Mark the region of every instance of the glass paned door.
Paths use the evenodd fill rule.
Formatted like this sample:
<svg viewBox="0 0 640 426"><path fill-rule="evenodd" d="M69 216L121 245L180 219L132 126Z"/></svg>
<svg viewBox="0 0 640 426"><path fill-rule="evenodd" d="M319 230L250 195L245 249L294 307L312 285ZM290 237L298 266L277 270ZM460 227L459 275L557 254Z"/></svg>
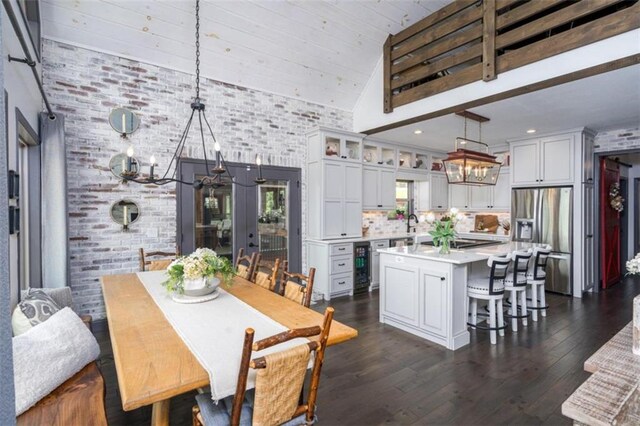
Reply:
<svg viewBox="0 0 640 426"><path fill-rule="evenodd" d="M217 254L233 259L233 189L231 185L218 188L204 188L195 190L194 202L195 224L195 244L196 248L206 247L215 250ZM205 176L199 175L199 179Z"/></svg>
<svg viewBox="0 0 640 426"><path fill-rule="evenodd" d="M208 247L220 254L235 260L239 249L243 248L247 254L259 251L266 264L278 258L282 261L288 259L291 271L301 271L301 214L300 169L269 166L262 166L263 177L267 182L260 186L251 186L258 175L255 165L249 164L227 163L228 168L239 185L229 185L219 188L205 188L197 190L187 185L179 185L177 189L178 207L178 242L182 254L188 254L200 247ZM204 162L196 160L181 160L180 165L180 173L185 181L204 176L206 172Z"/></svg>
<svg viewBox="0 0 640 426"><path fill-rule="evenodd" d="M267 182L258 188L258 247L263 261L270 266L277 259L289 259L288 253L289 225L289 182L285 180L267 180Z"/></svg>

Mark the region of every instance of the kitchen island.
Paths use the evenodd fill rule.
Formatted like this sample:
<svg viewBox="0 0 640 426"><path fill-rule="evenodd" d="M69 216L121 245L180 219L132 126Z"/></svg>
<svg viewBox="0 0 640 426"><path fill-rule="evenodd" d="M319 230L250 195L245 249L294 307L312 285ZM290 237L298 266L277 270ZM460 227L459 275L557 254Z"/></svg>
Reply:
<svg viewBox="0 0 640 426"><path fill-rule="evenodd" d="M443 346L453 351L470 343L470 336L467 325L468 312L467 293L467 278L472 274L488 275L487 259L492 255L504 255L515 250L526 250L535 246L529 243L511 243L457 250L453 249L450 254L442 255L432 247L421 246L415 247L398 247L379 250L380 256L380 322L393 326Z"/></svg>

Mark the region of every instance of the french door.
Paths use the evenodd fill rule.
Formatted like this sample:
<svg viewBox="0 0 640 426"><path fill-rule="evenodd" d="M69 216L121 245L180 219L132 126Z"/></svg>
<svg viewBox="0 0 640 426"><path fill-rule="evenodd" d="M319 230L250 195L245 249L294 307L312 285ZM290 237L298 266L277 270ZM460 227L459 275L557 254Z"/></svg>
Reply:
<svg viewBox="0 0 640 426"><path fill-rule="evenodd" d="M238 184L228 184L220 188L208 188L198 189L185 185L179 185L177 191L178 243L181 253L188 254L200 247L207 247L234 261L240 248L244 248L246 253L260 252L265 263L272 262L277 258L289 261L290 270L301 271L301 195L300 185L301 175L300 169L270 166L262 166L262 175L266 182L259 186L252 186L257 176L257 170L254 164L227 163L228 169ZM179 170L183 180L189 181L206 176L206 168L204 162L199 160L181 160Z"/></svg>

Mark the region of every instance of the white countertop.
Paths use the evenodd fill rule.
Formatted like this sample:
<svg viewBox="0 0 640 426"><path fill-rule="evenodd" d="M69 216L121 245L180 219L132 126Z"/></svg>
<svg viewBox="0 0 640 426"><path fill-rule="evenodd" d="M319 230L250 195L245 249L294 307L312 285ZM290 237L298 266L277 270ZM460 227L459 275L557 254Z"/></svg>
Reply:
<svg viewBox="0 0 640 426"><path fill-rule="evenodd" d="M534 247L540 244L525 243L521 242L510 242L500 244L464 249L451 249L450 254L442 255L435 248L426 246L410 247L396 247L377 250L383 254L387 254L410 257L453 264L466 264L486 260L493 255L504 255L517 250L526 250Z"/></svg>
<svg viewBox="0 0 640 426"><path fill-rule="evenodd" d="M417 233L386 233L368 234L367 236L356 238L347 238L326 240L314 239L307 239L304 241L311 242L328 244L353 243L367 241L396 239L397 238L418 237L420 241L431 241L431 236L426 232L419 232ZM492 240L509 241L510 237L509 235L503 235L477 232L461 233L463 232L457 234L461 238L469 238L481 240Z"/></svg>

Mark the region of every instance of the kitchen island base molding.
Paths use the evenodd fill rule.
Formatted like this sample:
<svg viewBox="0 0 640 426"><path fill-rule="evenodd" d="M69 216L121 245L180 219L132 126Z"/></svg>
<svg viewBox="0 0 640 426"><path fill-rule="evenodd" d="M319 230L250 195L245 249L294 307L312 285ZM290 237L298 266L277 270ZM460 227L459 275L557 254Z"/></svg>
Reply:
<svg viewBox="0 0 640 426"><path fill-rule="evenodd" d="M467 271L466 265L456 264L380 251L380 322L391 325L452 350L458 349L470 343L470 336L467 326L468 307L466 293Z"/></svg>

